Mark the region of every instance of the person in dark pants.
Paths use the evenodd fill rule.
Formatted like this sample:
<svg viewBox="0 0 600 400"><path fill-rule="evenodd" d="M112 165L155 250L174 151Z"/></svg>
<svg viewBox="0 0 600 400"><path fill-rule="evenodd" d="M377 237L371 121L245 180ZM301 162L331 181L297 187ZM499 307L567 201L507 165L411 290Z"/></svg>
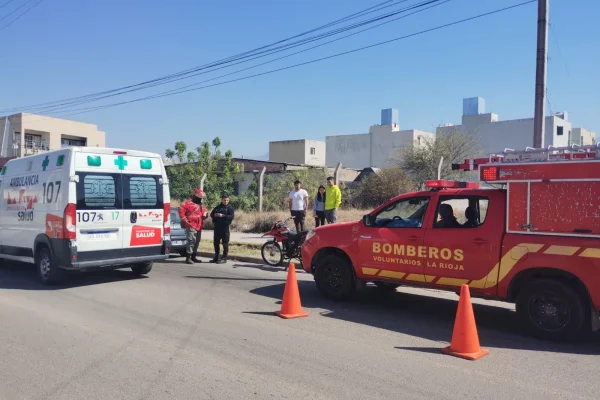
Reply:
<svg viewBox="0 0 600 400"><path fill-rule="evenodd" d="M318 192L313 202L313 209L315 221L315 228L325 224L325 202L326 198L325 194L326 190L324 186L321 185L318 190Z"/></svg>
<svg viewBox="0 0 600 400"><path fill-rule="evenodd" d="M179 214L182 222L182 226L186 229L187 242L186 251L186 264L202 263L202 261L196 257L201 238L201 234L204 220L209 217L206 207L202 204L205 194L202 189L196 189L193 194L192 198L179 207Z"/></svg>
<svg viewBox="0 0 600 400"><path fill-rule="evenodd" d="M234 217L234 209L229 203L229 197L227 194L223 194L221 204L213 209L210 215L214 226L214 243L215 255L212 262L221 264L226 262L229 248L230 230L230 225ZM223 247L223 257L219 260L220 247L221 243Z"/></svg>
<svg viewBox="0 0 600 400"><path fill-rule="evenodd" d="M300 232L304 230L304 221L308 205L308 192L302 188L302 184L298 179L294 183L295 188L290 192L289 197L289 207L291 215L294 219L295 229L296 227L296 232Z"/></svg>

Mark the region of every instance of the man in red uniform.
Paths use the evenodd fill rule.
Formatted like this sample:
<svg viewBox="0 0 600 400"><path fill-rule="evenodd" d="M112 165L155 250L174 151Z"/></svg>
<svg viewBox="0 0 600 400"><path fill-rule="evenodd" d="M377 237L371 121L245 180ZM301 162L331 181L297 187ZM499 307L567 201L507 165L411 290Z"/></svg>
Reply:
<svg viewBox="0 0 600 400"><path fill-rule="evenodd" d="M200 189L196 189L193 194L192 198L179 207L179 214L181 218L183 227L185 227L187 236L187 241L186 254L187 252L186 265L203 262L197 258L197 252L201 238L201 233L203 225L203 221L208 217L208 213L206 207L201 203L205 197L204 191Z"/></svg>

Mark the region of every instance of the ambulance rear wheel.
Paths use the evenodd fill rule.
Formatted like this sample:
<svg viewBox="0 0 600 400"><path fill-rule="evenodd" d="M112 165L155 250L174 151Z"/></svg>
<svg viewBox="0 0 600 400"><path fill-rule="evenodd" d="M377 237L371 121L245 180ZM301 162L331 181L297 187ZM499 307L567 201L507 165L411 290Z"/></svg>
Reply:
<svg viewBox="0 0 600 400"><path fill-rule="evenodd" d="M139 264L131 266L132 272L136 275L143 275L147 274L152 270L153 264L152 262L149 263Z"/></svg>
<svg viewBox="0 0 600 400"><path fill-rule="evenodd" d="M575 289L557 280L545 279L540 279L529 283L523 288L516 301L516 311L522 325L529 334L542 339L565 341L576 340L585 333L589 314L586 300Z"/></svg>
<svg viewBox="0 0 600 400"><path fill-rule="evenodd" d="M320 260L316 265L315 280L319 292L326 297L335 300L345 300L351 297L355 290L354 278L352 266L346 259L336 255L327 255Z"/></svg>
<svg viewBox="0 0 600 400"><path fill-rule="evenodd" d="M50 285L58 283L62 277L63 273L63 270L56 266L51 253L50 250L45 247L41 247L37 252L36 257L36 266L38 277L40 281L43 285Z"/></svg>

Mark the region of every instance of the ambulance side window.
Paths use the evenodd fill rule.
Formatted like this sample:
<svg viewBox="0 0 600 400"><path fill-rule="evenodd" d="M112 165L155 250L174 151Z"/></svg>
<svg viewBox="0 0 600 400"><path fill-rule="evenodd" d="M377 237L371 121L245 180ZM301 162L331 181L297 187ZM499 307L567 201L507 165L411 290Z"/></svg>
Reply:
<svg viewBox="0 0 600 400"><path fill-rule="evenodd" d="M380 211L374 218L375 223L374 224L375 227L396 228L418 228L422 227L423 221L429 202L429 197L416 198L404 199L391 204Z"/></svg>
<svg viewBox="0 0 600 400"><path fill-rule="evenodd" d="M489 198L481 196L441 196L437 206L436 215L434 222L434 228L476 228L482 226L486 219L489 202Z"/></svg>

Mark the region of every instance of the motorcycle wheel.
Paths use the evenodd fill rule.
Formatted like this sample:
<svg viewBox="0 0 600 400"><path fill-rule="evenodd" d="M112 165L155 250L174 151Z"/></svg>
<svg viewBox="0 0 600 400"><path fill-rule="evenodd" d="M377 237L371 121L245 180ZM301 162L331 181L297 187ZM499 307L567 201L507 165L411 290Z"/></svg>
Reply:
<svg viewBox="0 0 600 400"><path fill-rule="evenodd" d="M270 241L265 243L264 243L261 249L261 255L265 263L270 266L282 266L283 262L284 255L280 246L278 242Z"/></svg>

